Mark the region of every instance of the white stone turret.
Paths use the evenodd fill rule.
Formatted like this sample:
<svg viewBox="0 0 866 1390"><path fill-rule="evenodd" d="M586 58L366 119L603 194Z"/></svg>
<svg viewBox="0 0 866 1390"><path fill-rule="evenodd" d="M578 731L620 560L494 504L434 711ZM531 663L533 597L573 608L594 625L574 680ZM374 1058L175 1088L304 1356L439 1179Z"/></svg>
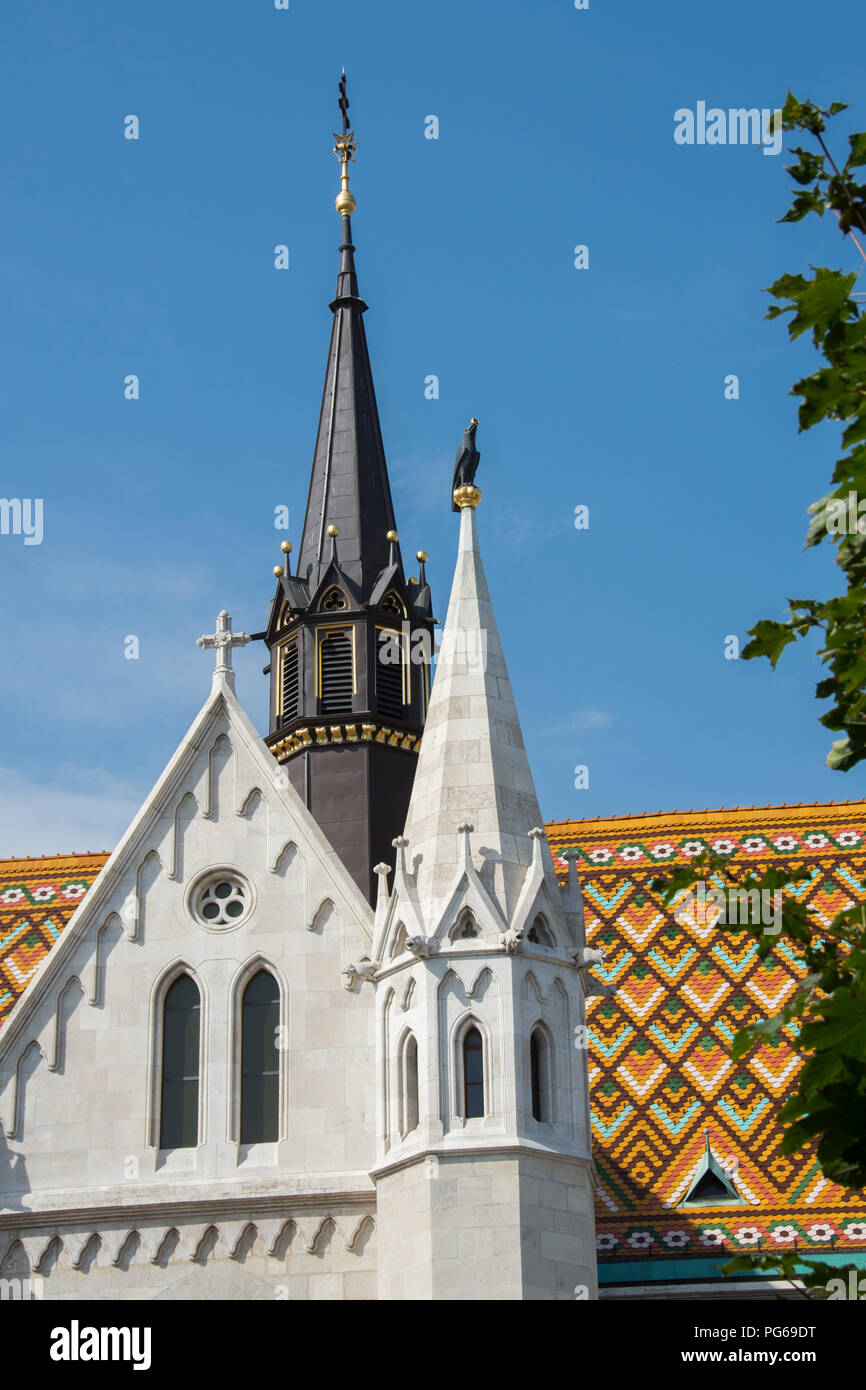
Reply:
<svg viewBox="0 0 866 1390"><path fill-rule="evenodd" d="M479 550L475 508L467 506L461 512L459 553L433 689L405 829L416 893L429 915L443 910L467 849L456 835L462 823L472 824L472 848L479 860L479 878L503 920L512 921L531 860L530 830L543 824ZM549 854L544 855L545 875L553 889L557 885Z"/></svg>
<svg viewBox="0 0 866 1390"><path fill-rule="evenodd" d="M584 1014L582 917L574 872L563 890L556 881L478 548L474 504L462 509L459 552L440 654L404 836L399 837L391 893L382 875L374 944L379 1092L376 1182L379 1232L380 1298L574 1299L595 1297L595 1258Z"/></svg>

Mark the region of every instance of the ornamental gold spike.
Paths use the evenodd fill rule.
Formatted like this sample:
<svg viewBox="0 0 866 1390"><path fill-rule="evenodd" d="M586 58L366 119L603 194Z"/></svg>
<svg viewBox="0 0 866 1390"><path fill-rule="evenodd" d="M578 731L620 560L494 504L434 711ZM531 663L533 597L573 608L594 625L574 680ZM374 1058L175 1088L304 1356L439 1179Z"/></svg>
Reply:
<svg viewBox="0 0 866 1390"><path fill-rule="evenodd" d="M341 166L341 189L335 200L336 209L341 216L349 216L355 211L356 201L349 188L349 178L348 165L356 157L357 145L354 136L354 131L349 128L348 112L349 104L346 88L346 74L343 68L339 88L339 107L341 112L343 129L341 133L334 132L335 145L334 154Z"/></svg>

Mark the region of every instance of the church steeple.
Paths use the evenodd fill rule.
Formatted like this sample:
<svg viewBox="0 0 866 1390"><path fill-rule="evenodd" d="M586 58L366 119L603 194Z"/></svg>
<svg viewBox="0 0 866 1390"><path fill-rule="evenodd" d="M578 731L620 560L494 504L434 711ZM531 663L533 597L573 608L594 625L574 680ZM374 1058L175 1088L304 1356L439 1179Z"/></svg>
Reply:
<svg viewBox="0 0 866 1390"><path fill-rule="evenodd" d="M343 132L335 134L341 186L335 202L342 226L339 267L325 380L303 529L294 575L289 541L282 544L283 563L275 567L276 589L264 637L271 654L270 730L266 742L365 894L373 900L376 863L393 862L393 842L405 820L428 698L433 612L421 557L420 581L404 574L363 320L367 306L359 294L350 221L356 205L349 184L349 167L356 154L354 131L349 127L345 72L339 85Z"/></svg>
<svg viewBox="0 0 866 1390"><path fill-rule="evenodd" d="M479 879L504 924L512 922L534 859L533 835L543 824L481 557L475 511L481 491L470 483L454 490L454 504L461 514L459 550L424 737L404 833L415 869L414 893L433 919L446 908L470 846L480 855ZM538 845L544 878L554 899L560 896L549 850ZM472 776L466 780L465 767L471 766Z"/></svg>
<svg viewBox="0 0 866 1390"><path fill-rule="evenodd" d="M331 302L333 321L319 422L298 564L298 575L315 588L328 563L327 527L339 526L341 567L364 593L369 593L376 578L389 561L387 533L396 527L363 317L368 307L359 294L351 220L357 204L349 186L349 167L358 149L349 122L344 72L340 85L343 132L335 135L334 152L341 165L341 189L335 200L342 228L336 298Z"/></svg>
<svg viewBox="0 0 866 1390"><path fill-rule="evenodd" d="M370 956L375 965L378 1075L383 1078L376 1167L379 1298L428 1300L476 1297L482 1281L486 1298L511 1300L595 1296L593 1190L586 1054L571 1046L586 1030L583 971L601 952L587 952L575 880L560 890L546 838L481 557L475 509L482 495L472 480L475 424L458 455L453 500L461 515L459 551L421 752L391 891L383 881ZM480 1204L487 1202L491 1170L496 1176L502 1206L496 1245L479 1243ZM552 1174L568 1219L551 1241L547 1229L559 1216L539 1218L539 1189Z"/></svg>

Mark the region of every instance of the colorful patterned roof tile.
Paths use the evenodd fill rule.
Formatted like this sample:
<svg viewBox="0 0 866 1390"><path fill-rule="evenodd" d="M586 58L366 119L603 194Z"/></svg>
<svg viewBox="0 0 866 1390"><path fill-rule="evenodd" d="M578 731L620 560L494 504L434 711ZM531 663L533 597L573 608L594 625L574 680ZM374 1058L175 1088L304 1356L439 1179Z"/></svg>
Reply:
<svg viewBox="0 0 866 1390"><path fill-rule="evenodd" d="M840 1189L823 1178L813 1150L782 1156L778 1113L801 1064L788 1036L771 1040L737 1064L726 1051L737 1028L778 1008L804 973L795 949L782 939L765 963L758 962L755 942L663 906L648 885L668 864L685 864L707 849L759 870L771 865L807 870L808 878L794 889L820 923L851 901L866 901L866 801L811 805L755 807L549 822L546 828L558 873L566 877L565 849L577 849L589 944L605 946L606 960L593 973L619 988L614 1000L590 999L588 1013L594 1153L600 1180L596 1214L599 1261L666 1259L715 1250L781 1249L866 1251L866 1197ZM104 852L0 861L0 1026L108 859ZM705 1150L707 1133L714 1157L732 1177L742 1205L682 1206Z"/></svg>
<svg viewBox="0 0 866 1390"><path fill-rule="evenodd" d="M778 1011L804 973L796 950L783 938L764 963L758 962L755 939L711 925L687 907L665 909L648 884L671 864L686 864L707 850L759 871L770 866L806 870L808 878L793 889L820 923L853 901L866 901L866 801L812 805L752 807L547 823L547 831L558 874L566 878L565 849L577 849L588 944L605 947L605 961L592 972L618 989L612 1001L594 997L587 1003L594 1154L601 1182L596 1206L599 1261L665 1259L715 1250L866 1250L866 1194L852 1194L824 1180L812 1149L782 1156L779 1108L793 1088L801 1060L792 1047L793 1030L734 1064L728 1056L729 1041L744 1023ZM682 1206L705 1150L707 1133L714 1157L731 1177L742 1204Z"/></svg>
<svg viewBox="0 0 866 1390"><path fill-rule="evenodd" d="M108 858L107 852L0 860L0 1026L68 922Z"/></svg>

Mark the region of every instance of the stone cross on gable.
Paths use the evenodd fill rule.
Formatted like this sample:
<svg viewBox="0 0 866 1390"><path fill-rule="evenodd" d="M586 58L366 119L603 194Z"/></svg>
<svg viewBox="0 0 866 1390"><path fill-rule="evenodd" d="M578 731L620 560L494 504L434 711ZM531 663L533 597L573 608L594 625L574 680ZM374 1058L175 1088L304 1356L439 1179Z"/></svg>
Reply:
<svg viewBox="0 0 866 1390"><path fill-rule="evenodd" d="M234 672L232 668L231 653L232 647L245 645L253 639L246 633L233 633L231 629L231 618L226 610L222 610L217 617L215 635L203 635L196 640L196 644L204 649L211 648L216 649L217 658L214 673L214 680L224 679L234 688Z"/></svg>

